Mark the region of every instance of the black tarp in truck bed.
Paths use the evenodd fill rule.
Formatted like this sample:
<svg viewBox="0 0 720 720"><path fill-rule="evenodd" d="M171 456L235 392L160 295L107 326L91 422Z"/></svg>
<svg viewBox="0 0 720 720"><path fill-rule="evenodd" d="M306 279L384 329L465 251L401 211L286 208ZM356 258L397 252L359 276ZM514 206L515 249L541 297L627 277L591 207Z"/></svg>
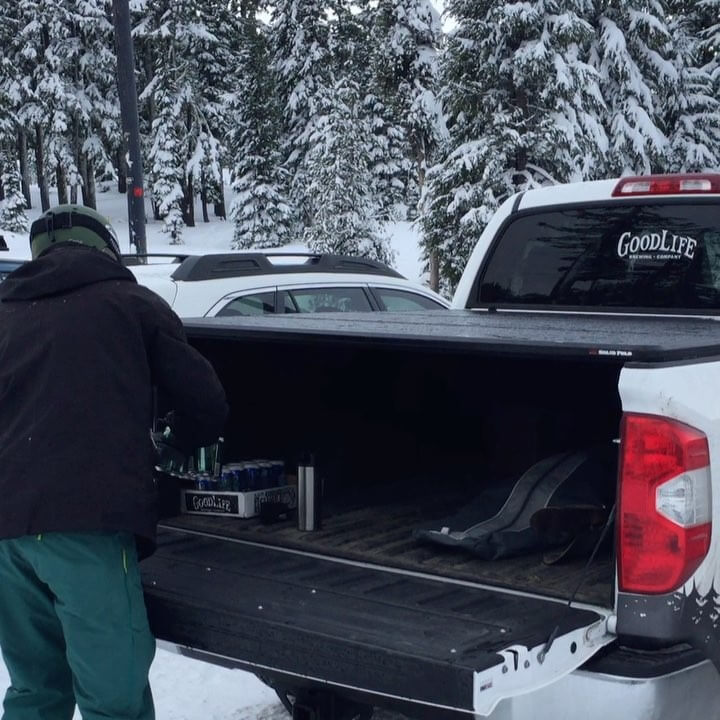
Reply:
<svg viewBox="0 0 720 720"><path fill-rule="evenodd" d="M518 643L532 648L543 643L557 624L561 634L599 619L593 611L570 608L561 603L328 559L316 556L164 528L160 533L158 551L141 565L150 622L158 638L238 660L250 659L260 674L263 666L305 678L316 678L374 693L464 710L473 710L473 673L503 663L497 651Z"/></svg>
<svg viewBox="0 0 720 720"><path fill-rule="evenodd" d="M405 347L437 348L508 355L554 355L560 358L596 358L627 362L663 362L702 359L720 356L720 321L704 318L663 316L634 316L617 314L595 315L591 314L452 310L403 313L327 313L188 319L184 324L190 336L200 338L254 338L290 342L294 340L367 344L399 344Z"/></svg>

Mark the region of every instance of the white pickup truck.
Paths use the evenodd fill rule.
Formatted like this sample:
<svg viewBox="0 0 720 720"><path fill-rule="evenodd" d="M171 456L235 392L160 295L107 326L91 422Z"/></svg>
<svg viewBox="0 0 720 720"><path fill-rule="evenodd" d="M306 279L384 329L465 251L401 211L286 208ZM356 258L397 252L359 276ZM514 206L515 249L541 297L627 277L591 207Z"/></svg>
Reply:
<svg viewBox="0 0 720 720"><path fill-rule="evenodd" d="M349 720L386 707L416 717L550 718L687 720L720 716L720 605L715 582L720 574L720 175L676 175L555 186L514 196L501 207L477 243L449 312L203 318L185 322L189 338L214 364L227 390L232 412L225 433L226 459L282 458L289 473L304 453L313 451L324 488L322 527L307 533L291 519L184 514L175 490L162 478L164 513L157 552L142 564L148 609L156 635L193 657L252 671L273 687L297 720ZM572 500L558 491L571 485Z"/></svg>

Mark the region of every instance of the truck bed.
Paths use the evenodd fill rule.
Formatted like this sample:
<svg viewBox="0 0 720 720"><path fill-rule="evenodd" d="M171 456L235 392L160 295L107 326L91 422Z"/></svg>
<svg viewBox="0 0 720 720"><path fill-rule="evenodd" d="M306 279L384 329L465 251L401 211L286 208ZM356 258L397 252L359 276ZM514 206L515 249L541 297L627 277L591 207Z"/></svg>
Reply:
<svg viewBox="0 0 720 720"><path fill-rule="evenodd" d="M425 525L429 520L443 517L456 506L450 497L414 497L412 501L369 505L342 510L330 508L326 513L321 531L299 532L294 521L265 525L258 520L189 515L183 515L164 522L167 527L246 541L272 547L281 547L329 556L350 561L420 573L467 582L485 584L545 595L563 600L569 599L582 577L582 583L576 597L578 601L609 607L612 603L613 566L611 557L601 555L584 574L585 561L571 561L552 566L545 565L539 553L493 561L482 560L466 551L422 543L412 537L412 529Z"/></svg>
<svg viewBox="0 0 720 720"><path fill-rule="evenodd" d="M141 564L147 606L152 628L158 638L240 662L249 657L249 669L262 673L265 667L288 677L315 678L347 687L348 682L370 695L412 698L416 702L468 711L473 708L474 673L502 664L503 659L497 651L516 644L534 648L546 641L553 628L558 627L560 635L598 620L596 613L532 597L337 562L304 553L190 533L175 529L160 529L158 552Z"/></svg>

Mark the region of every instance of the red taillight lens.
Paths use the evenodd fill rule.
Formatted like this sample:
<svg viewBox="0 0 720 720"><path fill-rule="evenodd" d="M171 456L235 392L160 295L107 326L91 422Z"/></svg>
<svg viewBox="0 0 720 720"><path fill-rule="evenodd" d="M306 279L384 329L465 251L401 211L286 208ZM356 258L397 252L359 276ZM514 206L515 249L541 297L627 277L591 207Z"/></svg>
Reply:
<svg viewBox="0 0 720 720"><path fill-rule="evenodd" d="M706 436L697 429L666 418L646 415L626 414L623 418L621 440L618 559L619 589L624 592L660 594L674 591L692 576L709 549L712 529L711 516L712 511L709 450Z"/></svg>
<svg viewBox="0 0 720 720"><path fill-rule="evenodd" d="M624 197L658 195L720 193L720 174L701 174L650 175L621 178L612 193L612 197Z"/></svg>

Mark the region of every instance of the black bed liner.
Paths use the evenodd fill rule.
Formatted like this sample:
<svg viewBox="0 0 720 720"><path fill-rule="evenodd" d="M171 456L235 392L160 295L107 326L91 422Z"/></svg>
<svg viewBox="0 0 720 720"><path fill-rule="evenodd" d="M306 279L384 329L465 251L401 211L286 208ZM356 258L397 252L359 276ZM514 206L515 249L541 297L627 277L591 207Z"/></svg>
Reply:
<svg viewBox="0 0 720 720"><path fill-rule="evenodd" d="M186 320L185 325L190 336L200 338L260 339L270 341L310 340L320 342L415 346L428 349L442 348L469 351L481 351L514 356L551 355L561 358L590 358L614 362L675 362L720 356L720 322L707 318L683 317L629 316L617 314L600 315L553 312L493 312L461 310L402 313L368 313L310 314L279 316L202 318Z"/></svg>
<svg viewBox="0 0 720 720"><path fill-rule="evenodd" d="M160 639L240 661L249 660L253 669L272 668L293 677L313 678L379 695L390 695L449 708L473 710L473 674L504 662L498 651L518 643L531 648L543 643L556 625L562 633L593 623L600 615L548 600L418 577L357 564L348 564L306 554L161 528L157 553L140 564L151 626Z"/></svg>
<svg viewBox="0 0 720 720"><path fill-rule="evenodd" d="M419 501L326 512L322 529L314 532L298 532L295 520L266 525L256 518L242 519L195 515L181 515L163 521L165 526L180 530L205 533L276 547L292 549L347 560L431 575L450 579L539 594L565 601L575 592L577 601L605 607L612 607L614 566L612 557L602 553L588 569L584 558L549 566L544 563L540 552L492 561L484 560L466 551L418 541L412 537L412 528L424 525L427 520L427 505ZM446 507L443 499L436 500L438 518Z"/></svg>

